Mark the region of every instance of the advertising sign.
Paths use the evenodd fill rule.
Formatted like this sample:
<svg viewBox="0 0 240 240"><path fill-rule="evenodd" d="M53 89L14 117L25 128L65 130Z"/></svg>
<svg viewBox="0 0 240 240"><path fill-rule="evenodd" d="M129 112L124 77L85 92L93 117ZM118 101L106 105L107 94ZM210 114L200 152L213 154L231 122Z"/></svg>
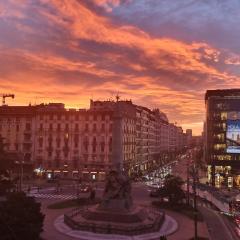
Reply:
<svg viewBox="0 0 240 240"><path fill-rule="evenodd" d="M239 114L239 113L234 112L230 112L228 115L227 124L227 130L226 134L227 144L227 153L240 153L240 118L238 118Z"/></svg>

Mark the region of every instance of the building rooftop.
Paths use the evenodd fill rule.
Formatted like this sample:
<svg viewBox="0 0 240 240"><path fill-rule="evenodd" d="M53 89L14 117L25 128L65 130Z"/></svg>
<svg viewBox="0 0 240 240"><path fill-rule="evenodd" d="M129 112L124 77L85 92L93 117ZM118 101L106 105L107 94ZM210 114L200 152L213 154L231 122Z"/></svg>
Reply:
<svg viewBox="0 0 240 240"><path fill-rule="evenodd" d="M214 90L207 90L205 96L205 101L208 100L209 97L216 97L214 96L218 97L233 96L240 96L240 89L218 89Z"/></svg>

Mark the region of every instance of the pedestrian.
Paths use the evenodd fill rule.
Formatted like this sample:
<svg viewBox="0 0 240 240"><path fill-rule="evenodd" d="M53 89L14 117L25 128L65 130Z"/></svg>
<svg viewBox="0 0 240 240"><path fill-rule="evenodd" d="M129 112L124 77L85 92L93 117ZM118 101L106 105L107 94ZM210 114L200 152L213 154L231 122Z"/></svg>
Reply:
<svg viewBox="0 0 240 240"><path fill-rule="evenodd" d="M28 194L30 194L31 188L30 184L29 186L28 184L28 189L27 190Z"/></svg>
<svg viewBox="0 0 240 240"><path fill-rule="evenodd" d="M95 193L96 195L94 187L91 187L90 194L90 200L93 201L95 200Z"/></svg>

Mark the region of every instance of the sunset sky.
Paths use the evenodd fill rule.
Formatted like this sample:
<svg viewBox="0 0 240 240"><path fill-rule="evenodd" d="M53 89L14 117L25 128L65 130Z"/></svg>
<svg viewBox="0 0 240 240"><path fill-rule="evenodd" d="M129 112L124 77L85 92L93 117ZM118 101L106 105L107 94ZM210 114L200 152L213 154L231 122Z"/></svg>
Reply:
<svg viewBox="0 0 240 240"><path fill-rule="evenodd" d="M81 0L0 0L0 93L16 93L16 99L7 99L9 105L49 102L64 102L67 107L83 108L88 107L90 98L102 100L112 98L118 93L122 99L132 99L134 103L151 108L158 108L167 114L170 122L176 122L184 128L193 128L194 134L201 133L205 110L204 101L204 94L206 89L227 88L235 88L240 87L240 0Z"/></svg>

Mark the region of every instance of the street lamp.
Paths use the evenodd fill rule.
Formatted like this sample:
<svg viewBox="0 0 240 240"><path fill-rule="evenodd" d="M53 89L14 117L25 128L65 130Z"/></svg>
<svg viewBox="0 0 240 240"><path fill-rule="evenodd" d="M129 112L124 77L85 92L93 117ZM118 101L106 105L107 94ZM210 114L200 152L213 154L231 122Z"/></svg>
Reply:
<svg viewBox="0 0 240 240"><path fill-rule="evenodd" d="M191 156L194 159L190 162L192 163L193 163L191 170L192 170L191 173L193 180L193 199L194 217L194 240L196 240L198 239L197 234L198 236L197 229L197 213L198 215L197 206L197 201L196 188L196 184L197 174L198 174L195 162L196 160L196 154L191 152L187 157L187 203L189 206L190 202L190 192L189 194L190 176L189 170L190 161L189 161Z"/></svg>
<svg viewBox="0 0 240 240"><path fill-rule="evenodd" d="M23 175L23 170L24 156L26 155L22 154L19 159L19 162L18 160L14 162L19 165L19 186L18 188L21 193L22 189Z"/></svg>
<svg viewBox="0 0 240 240"><path fill-rule="evenodd" d="M189 171L189 162L190 156L188 153L187 158L187 204L189 207L190 203L190 199L189 186L190 182Z"/></svg>
<svg viewBox="0 0 240 240"><path fill-rule="evenodd" d="M197 213L198 215L197 206L197 202L196 187L196 180L197 170L194 162L193 169L193 186L194 202L194 237L195 235L194 239L196 240L198 239L197 234L198 236L197 231Z"/></svg>

